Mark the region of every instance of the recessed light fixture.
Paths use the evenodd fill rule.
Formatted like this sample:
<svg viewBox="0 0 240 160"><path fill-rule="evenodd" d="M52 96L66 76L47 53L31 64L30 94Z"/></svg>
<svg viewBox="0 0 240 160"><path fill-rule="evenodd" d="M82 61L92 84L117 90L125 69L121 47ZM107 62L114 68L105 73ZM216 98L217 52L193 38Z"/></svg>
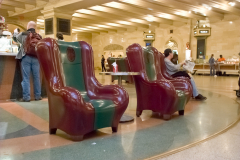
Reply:
<svg viewBox="0 0 240 160"><path fill-rule="evenodd" d="M228 4L231 6L235 6L235 2L229 2Z"/></svg>
<svg viewBox="0 0 240 160"><path fill-rule="evenodd" d="M151 33L151 30L149 30L149 33Z"/></svg>
<svg viewBox="0 0 240 160"><path fill-rule="evenodd" d="M232 24L234 22L231 21L228 23Z"/></svg>
<svg viewBox="0 0 240 160"><path fill-rule="evenodd" d="M152 8L148 8L148 10L154 10Z"/></svg>

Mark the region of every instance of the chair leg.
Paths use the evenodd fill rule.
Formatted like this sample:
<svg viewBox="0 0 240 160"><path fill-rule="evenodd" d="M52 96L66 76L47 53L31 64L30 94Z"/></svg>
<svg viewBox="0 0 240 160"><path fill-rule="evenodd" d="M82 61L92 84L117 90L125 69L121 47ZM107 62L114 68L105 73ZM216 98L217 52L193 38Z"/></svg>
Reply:
<svg viewBox="0 0 240 160"><path fill-rule="evenodd" d="M159 117L161 117L163 115L160 113L158 113Z"/></svg>
<svg viewBox="0 0 240 160"><path fill-rule="evenodd" d="M170 120L171 119L171 115L164 114L163 117L164 120Z"/></svg>
<svg viewBox="0 0 240 160"><path fill-rule="evenodd" d="M118 127L112 127L112 132L117 132L118 131Z"/></svg>
<svg viewBox="0 0 240 160"><path fill-rule="evenodd" d="M50 128L49 130L49 134L56 134L57 128Z"/></svg>
<svg viewBox="0 0 240 160"><path fill-rule="evenodd" d="M71 140L74 141L82 141L84 136L85 135L74 136L70 135Z"/></svg>
<svg viewBox="0 0 240 160"><path fill-rule="evenodd" d="M136 116L139 117L141 116L142 112L143 111L139 111L137 110L136 112Z"/></svg>
<svg viewBox="0 0 240 160"><path fill-rule="evenodd" d="M179 111L179 115L184 115L184 110L179 110L178 113Z"/></svg>

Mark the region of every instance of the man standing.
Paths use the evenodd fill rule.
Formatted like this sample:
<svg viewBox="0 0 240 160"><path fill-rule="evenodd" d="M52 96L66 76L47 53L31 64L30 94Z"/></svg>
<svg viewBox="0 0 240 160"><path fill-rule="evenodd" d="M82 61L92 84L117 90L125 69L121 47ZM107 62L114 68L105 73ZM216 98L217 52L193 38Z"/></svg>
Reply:
<svg viewBox="0 0 240 160"><path fill-rule="evenodd" d="M20 45L20 49L16 57L16 59L22 60L21 61L21 65L23 80L21 83L23 90L23 98L18 101L25 102L30 102L31 99L30 94L30 76L31 72L33 76L34 91L35 101L40 100L42 99L41 94L40 74L40 66L38 60L36 56L26 54L24 50L24 47L26 39L29 33L35 33L36 23L32 21L30 21L27 26L27 32L23 32L19 33L18 32L16 28L14 31L13 39L16 43L17 41Z"/></svg>
<svg viewBox="0 0 240 160"><path fill-rule="evenodd" d="M224 60L226 59L222 57L222 55L220 55L220 59L219 57L218 62L226 61Z"/></svg>

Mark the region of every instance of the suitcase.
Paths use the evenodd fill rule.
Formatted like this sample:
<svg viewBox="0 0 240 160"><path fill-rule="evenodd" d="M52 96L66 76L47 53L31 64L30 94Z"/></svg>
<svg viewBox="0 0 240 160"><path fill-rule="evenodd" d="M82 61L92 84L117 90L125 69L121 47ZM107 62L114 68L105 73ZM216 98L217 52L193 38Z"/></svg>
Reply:
<svg viewBox="0 0 240 160"><path fill-rule="evenodd" d="M221 71L217 71L216 74L218 76L222 76L222 72Z"/></svg>

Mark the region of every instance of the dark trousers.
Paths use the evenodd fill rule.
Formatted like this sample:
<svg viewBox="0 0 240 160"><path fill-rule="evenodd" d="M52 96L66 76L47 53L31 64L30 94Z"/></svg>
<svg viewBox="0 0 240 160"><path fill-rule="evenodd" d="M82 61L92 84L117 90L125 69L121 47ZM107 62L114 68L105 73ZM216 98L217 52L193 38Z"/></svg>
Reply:
<svg viewBox="0 0 240 160"><path fill-rule="evenodd" d="M103 69L106 73L106 69L104 63L101 63L102 67L102 71L103 73Z"/></svg>

